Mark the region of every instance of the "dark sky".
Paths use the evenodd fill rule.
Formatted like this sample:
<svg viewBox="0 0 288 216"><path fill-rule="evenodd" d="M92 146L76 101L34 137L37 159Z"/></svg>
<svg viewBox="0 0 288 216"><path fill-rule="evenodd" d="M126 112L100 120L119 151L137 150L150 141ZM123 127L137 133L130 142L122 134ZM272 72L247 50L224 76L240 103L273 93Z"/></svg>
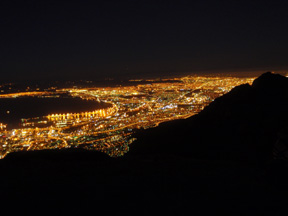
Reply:
<svg viewBox="0 0 288 216"><path fill-rule="evenodd" d="M41 0L31 1L1 1L0 5L0 61L1 79L28 79L65 78L69 79L80 78L96 79L100 77L112 76L116 77L153 74L164 74L218 70L248 70L288 68L288 0L234 1L201 0L181 1L158 0L148 1L140 0L126 1L122 0L112 1L45 1Z"/></svg>

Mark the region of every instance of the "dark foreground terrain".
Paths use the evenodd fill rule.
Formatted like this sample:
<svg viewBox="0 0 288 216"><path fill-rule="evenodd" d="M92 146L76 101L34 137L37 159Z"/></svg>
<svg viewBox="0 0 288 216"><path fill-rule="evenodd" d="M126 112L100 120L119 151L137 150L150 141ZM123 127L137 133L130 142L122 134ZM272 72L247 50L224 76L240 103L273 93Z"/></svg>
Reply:
<svg viewBox="0 0 288 216"><path fill-rule="evenodd" d="M236 87L229 93L217 99L199 114L189 119L169 122L163 124L156 128L139 132L137 141L131 145L129 154L121 158L111 158L99 152L90 152L78 149L55 151L23 152L11 154L4 159L0 161L0 172L1 196L0 201L1 211L3 215L16 213L24 215L38 214L64 215L215 215L219 212L223 215L288 215L288 170L286 149L288 145L288 79L282 76L269 73L265 73L256 80L252 86L244 85Z"/></svg>

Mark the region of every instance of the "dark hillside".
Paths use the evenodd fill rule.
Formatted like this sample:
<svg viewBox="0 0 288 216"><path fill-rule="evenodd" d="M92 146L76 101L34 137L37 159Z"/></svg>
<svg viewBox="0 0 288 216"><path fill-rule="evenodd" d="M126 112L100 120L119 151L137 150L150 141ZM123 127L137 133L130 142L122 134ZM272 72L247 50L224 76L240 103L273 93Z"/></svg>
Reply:
<svg viewBox="0 0 288 216"><path fill-rule="evenodd" d="M236 87L229 93L215 100L199 114L189 119L163 123L159 127L139 132L137 141L130 146L130 152L122 158L111 158L101 153L77 149L30 152L22 152L10 154L4 159L0 161L1 211L4 215L16 213L26 215L40 215L44 214L57 215L190 215L286 215L288 209L287 205L288 183L287 149L288 113L288 78L270 73L266 73L256 79L252 86L244 85Z"/></svg>
<svg viewBox="0 0 288 216"><path fill-rule="evenodd" d="M278 138L279 132L288 126L288 78L267 72L255 80L252 86L246 84L236 87L230 92L214 101L199 114L188 119L164 123L158 127L140 133L138 141L131 145L131 151L127 154L132 157L137 154L170 154L203 159L240 160L256 161L263 160L267 161L272 159L274 145Z"/></svg>

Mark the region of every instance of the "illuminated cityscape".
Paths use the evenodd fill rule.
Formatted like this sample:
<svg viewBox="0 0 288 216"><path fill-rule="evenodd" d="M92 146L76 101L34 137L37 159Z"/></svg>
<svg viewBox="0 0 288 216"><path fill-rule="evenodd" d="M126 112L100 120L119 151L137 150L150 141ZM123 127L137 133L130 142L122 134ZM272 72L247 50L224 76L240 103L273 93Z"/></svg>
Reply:
<svg viewBox="0 0 288 216"><path fill-rule="evenodd" d="M47 149L76 148L83 148L89 150L95 150L103 152L112 157L116 157L124 155L129 149L129 145L136 139L133 136L138 129L144 129L155 127L163 122L179 119L188 118L198 113L208 104L218 97L226 93L236 86L247 83L251 84L255 78L219 77L201 77L188 76L180 78L155 80L129 80L132 85L126 86L109 87L69 88L59 89L56 91L45 91L39 92L35 91L4 94L0 95L0 98L35 97L60 97L61 94L68 94L75 98L80 98L84 100L91 100L105 103L108 107L91 111L75 113L52 113L47 116L32 117L21 120L21 125L17 128L9 128L9 124L0 123L0 158L4 158L8 153L20 151L29 151Z"/></svg>

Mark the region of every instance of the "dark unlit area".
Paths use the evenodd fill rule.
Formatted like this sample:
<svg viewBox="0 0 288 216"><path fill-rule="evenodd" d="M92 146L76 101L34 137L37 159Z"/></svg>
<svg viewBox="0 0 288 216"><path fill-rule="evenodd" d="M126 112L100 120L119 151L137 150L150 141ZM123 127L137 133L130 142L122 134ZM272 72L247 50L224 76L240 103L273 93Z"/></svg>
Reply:
<svg viewBox="0 0 288 216"><path fill-rule="evenodd" d="M108 215L163 215L185 215L189 213L197 215L214 214L218 213L234 215L283 215L287 210L287 193L288 167L286 158L287 134L288 85L285 77L269 73L265 73L253 82L253 86L243 85L235 88L227 94L215 100L199 114L189 119L163 123L159 127L138 132L138 140L130 146L130 151L126 156L119 158L110 158L102 153L77 149L25 152L9 154L6 158L0 161L1 177L1 212L29 214L43 212L55 215L66 214L80 215L87 214L91 212Z"/></svg>

